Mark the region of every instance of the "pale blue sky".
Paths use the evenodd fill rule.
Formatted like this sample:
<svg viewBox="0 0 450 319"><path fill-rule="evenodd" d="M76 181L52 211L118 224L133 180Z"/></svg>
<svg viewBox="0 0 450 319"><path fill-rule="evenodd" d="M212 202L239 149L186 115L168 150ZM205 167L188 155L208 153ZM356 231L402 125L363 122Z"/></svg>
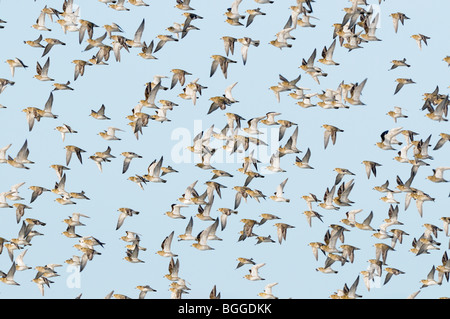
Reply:
<svg viewBox="0 0 450 319"><path fill-rule="evenodd" d="M75 192L83 190L91 200L76 200L77 205L61 206L53 193L45 193L31 204L24 216L47 222L46 227L36 227L44 236L34 238L24 260L31 267L53 263L61 264L53 284L45 289L45 298L74 298L82 292L82 298L102 298L111 291L137 298L137 285L148 285L157 290L146 298L170 298L169 281L163 277L168 271L169 259L155 254L166 236L175 230L175 238L184 231L189 218L197 213L196 205L181 209L186 220L175 220L163 215L191 183L198 179L197 189L200 194L213 173L194 166L194 162L180 163L171 154L180 141L172 139L173 132L189 132L187 139L191 142L200 124L205 131L213 124L221 130L226 122L225 112L237 113L246 119L265 115L269 111L281 112L279 119L287 119L299 124L298 147L304 154L309 146L312 153L310 164L315 170L301 170L294 166L295 155L287 155L280 160L285 173L270 174L264 167L268 156L261 155L260 173L266 178L253 180L248 186L270 196L285 178L290 177L284 190L291 203L277 203L269 199L258 203L252 199L241 203L238 215L230 216L226 229L217 233L224 241L210 241L213 251L198 251L188 242L172 241L172 251L179 255L180 273L192 290L182 298L207 298L214 285L224 298L256 298L267 283L278 282L272 292L280 298L326 298L346 283L350 286L361 271L368 267L367 259L375 258L374 244L381 241L371 237L372 232L353 229L345 234L345 243L359 247L353 264L331 266L339 273L327 275L314 270L324 265L325 255L315 261L308 242L321 241L330 224L339 224L349 209L364 209L356 218L360 221L373 211L372 227L378 227L387 216L389 205L379 200L383 195L371 189L389 180L393 188L397 174L405 181L409 178L410 166L393 161L397 151L384 151L374 146L383 131L400 126L419 133L416 139L425 139L431 134L433 147L442 132L449 133L449 124L430 121L421 110L423 93L432 92L438 84L443 94L448 94L448 67L442 60L450 51L445 31L446 15L450 5L447 1L436 1L426 6L420 1L387 1L375 7L380 13L380 27L376 34L382 41L363 44L363 48L349 52L338 45L333 59L341 66L320 66L329 75L318 84L299 68L303 58L308 59L314 49L319 53L332 43L333 23L342 22L343 8L352 5L347 0L313 2L314 28L297 28L293 33L292 48L278 49L268 44L285 25L294 1L275 0L274 4L258 4L251 0L242 0L240 12L259 7L266 15L257 17L248 28L230 26L223 15L233 1L192 1L193 12L205 19L192 21L200 30L191 32L177 43L168 43L155 55L159 60L144 60L138 56L140 48L131 48L129 53L122 50L122 61L117 63L112 54L107 66L87 66L83 76L73 82L74 59L90 59L96 52L95 48L83 53L86 43L79 44L77 32L64 34L59 24L45 19L52 32L40 32L31 28L45 4L62 11L62 1L27 1L27 9L19 8L17 2L2 0L0 4L0 19L7 21L0 33L2 41L1 60L19 57L28 69L17 69L13 79L6 63L0 64L0 77L16 81L0 95L0 102L7 109L0 109L0 147L12 144L7 154L14 156L27 138L33 165L26 171L1 164L0 192L7 191L11 185L25 181L20 193L28 205L31 194L28 186L37 185L52 188L57 178L50 164L65 164L65 145L75 145L84 149L82 165L73 157L67 173L66 189ZM440 264L442 255L448 247L448 239L442 231L436 239L442 243L440 250L417 256L409 252L412 240L423 234L425 222L443 227L439 218L449 214L448 184L433 184L426 179L432 168L450 165L449 144L432 153L429 167L421 167L412 185L436 199L424 204L424 216L420 218L414 202L404 211L404 194L398 194L401 228L409 234L387 257L388 265L406 272L383 287L366 290L361 277L357 293L365 298L405 298L419 288L432 266ZM94 39L104 33L103 25L115 22L123 28L125 37L131 38L144 17L146 22L142 39L149 43L175 22L184 23L182 12L174 7L175 1L148 0L149 7L135 7L127 2L128 12L117 12L97 1L75 0L80 7L80 18L96 23ZM173 68L188 70L187 83L197 78L206 88L195 105L178 97L182 90L179 84L171 90L159 92L157 98L170 100L180 104L167 114L171 122L150 122L137 141L125 119L144 94L145 83L151 81L154 75L166 75L162 85L169 86ZM302 75L298 85L316 92L337 87L341 82L354 83L368 79L361 99L367 105L335 110L299 107L284 91L278 104L269 87L279 82L279 73L291 80ZM355 173L355 186L349 198L355 202L351 208L329 211L313 206L323 217L323 223L316 219L310 229L302 212L308 209L301 196L312 193L322 199L326 188L333 186L336 167L344 167ZM69 287L70 274L64 261L80 253L72 246L78 242L62 235L66 225L61 220L77 211L90 216L75 232L84 236L92 235L107 244L80 275L80 287ZM281 217L280 221L296 227L288 230L287 241L255 245L254 237L237 243L242 218L259 219L260 213L271 213ZM70 81L74 91L54 91L53 111L57 119L41 119L29 133L23 109L29 106L43 107L53 87L50 82L41 82L33 78L37 61L43 65L49 55L51 62L49 75L59 82ZM247 64L243 65L238 43L231 58L238 62L229 66L227 80L219 70L210 78L211 54L225 55L221 37L226 35L260 40L260 47L250 47ZM220 216L217 207L233 207L235 191L231 188L244 183L246 177L236 171L241 162L212 164L234 175L232 179L220 178L216 181L226 186L221 199L215 196L211 216ZM165 166L172 165L180 173L167 175L167 184L147 183L144 192L126 178L130 175L146 173L148 164L162 156ZM42 298L33 280L35 269L16 273L15 278L20 286L0 285L0 298ZM127 230L141 234L141 246L148 248L139 254L144 264L131 264L125 261L125 243L119 239ZM206 117L211 97L223 94L226 87L236 81L233 96L240 101L224 111L218 110ZM0 237L14 238L19 230L14 209L2 208L0 219ZM238 257L254 258L257 263L267 263L259 272L265 281L250 282L243 278L250 267L235 269ZM42 59L42 50L25 45L23 41L36 39L40 34L66 42L66 46L56 46ZM337 136L337 143L323 150L323 124L331 124L345 130ZM88 157L98 151L104 151L109 145L116 158L104 164L102 174ZM425 289L416 298L436 298L448 295L448 282ZM119 230L115 230L120 206L140 211L139 215L128 218ZM106 141L96 134L110 126L121 128L126 132L116 132L121 141ZM128 173L122 174L122 151L134 151L144 158L132 160ZM371 160L382 164L376 177L366 178L362 160ZM410 19L395 33L389 13L404 12ZM91 109L97 110L103 103L111 121L98 121L89 116ZM277 236L273 221L254 228L255 234ZM401 106L408 117L395 123L386 113L395 106ZM417 33L430 36L429 45L420 50L410 36ZM417 84L407 85L395 96L395 78L412 78ZM79 132L66 135L65 143L54 128L65 123ZM389 71L391 60L406 58L411 67ZM5 248L0 258L0 270L7 272L11 263ZM194 236L210 224L194 217ZM293 132L292 127L286 133L282 145ZM144 113L153 114L153 110L143 108ZM274 133L269 127L267 140Z"/></svg>

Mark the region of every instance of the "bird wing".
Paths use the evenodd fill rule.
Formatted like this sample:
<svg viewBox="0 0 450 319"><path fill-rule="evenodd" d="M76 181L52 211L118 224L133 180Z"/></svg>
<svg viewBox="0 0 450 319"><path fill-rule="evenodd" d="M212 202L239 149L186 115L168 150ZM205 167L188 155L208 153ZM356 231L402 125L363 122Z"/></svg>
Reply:
<svg viewBox="0 0 450 319"><path fill-rule="evenodd" d="M162 243L161 248L166 252L170 252L172 240L174 235L174 231L172 231L164 240Z"/></svg>
<svg viewBox="0 0 450 319"><path fill-rule="evenodd" d="M316 56L316 51L317 51L315 48L314 50L307 62L307 64L306 64L308 68L312 68L314 67L314 63Z"/></svg>
<svg viewBox="0 0 450 319"><path fill-rule="evenodd" d="M54 45L54 43L48 43L45 47L43 53L41 57L42 57L49 53L49 52Z"/></svg>
<svg viewBox="0 0 450 319"><path fill-rule="evenodd" d="M232 40L227 39L225 40L224 41L224 48L227 56L228 56L230 51L231 51L231 54L234 54L234 39Z"/></svg>
<svg viewBox="0 0 450 319"><path fill-rule="evenodd" d="M194 182L186 188L184 196L184 198L188 200L192 198L194 192L195 192L194 188L196 184L199 181L196 181Z"/></svg>
<svg viewBox="0 0 450 319"><path fill-rule="evenodd" d="M232 93L231 92L234 87L235 87L238 82L236 82L228 86L225 90L225 97L229 99L231 101L236 102L236 100L232 97Z"/></svg>
<svg viewBox="0 0 450 319"><path fill-rule="evenodd" d="M131 160L131 158L125 157L123 164L122 174L126 172L128 170Z"/></svg>
<svg viewBox="0 0 450 319"><path fill-rule="evenodd" d="M210 71L210 77L215 73L217 68L219 64L219 62L215 60L213 60Z"/></svg>
<svg viewBox="0 0 450 319"><path fill-rule="evenodd" d="M354 89L353 94L353 98L356 100L360 99L361 93L367 81L367 78L364 80Z"/></svg>
<svg viewBox="0 0 450 319"><path fill-rule="evenodd" d="M328 60L332 60L334 51L335 50L336 40L334 40L330 46L326 51L326 53L324 57L324 58Z"/></svg>
<svg viewBox="0 0 450 319"><path fill-rule="evenodd" d="M435 176L438 178L443 178L443 174L445 170L450 170L450 167L437 167L436 170Z"/></svg>
<svg viewBox="0 0 450 319"><path fill-rule="evenodd" d="M157 162L152 171L151 175L155 177L159 177L160 175L161 168L163 160L163 158L162 156L158 162Z"/></svg>
<svg viewBox="0 0 450 319"><path fill-rule="evenodd" d="M373 211L370 212L370 213L363 222L363 224L368 226L368 224L369 226L371 222L373 217Z"/></svg>
<svg viewBox="0 0 450 319"><path fill-rule="evenodd" d="M145 19L143 19L140 25L135 33L134 40L136 42L140 42L141 40L142 35L145 25Z"/></svg>
<svg viewBox="0 0 450 319"><path fill-rule="evenodd" d="M197 239L200 245L206 245L207 243L208 237L211 230L213 224L212 224L206 228L198 234Z"/></svg>
<svg viewBox="0 0 450 319"><path fill-rule="evenodd" d="M416 206L418 210L420 216L422 217L423 215L423 201L421 200L416 200Z"/></svg>
<svg viewBox="0 0 450 319"><path fill-rule="evenodd" d="M395 90L394 95L398 93L404 85L403 83L398 83Z"/></svg>
<svg viewBox="0 0 450 319"><path fill-rule="evenodd" d="M276 151L272 156L270 160L270 164L274 167L275 167L279 168L280 166L280 155L278 151Z"/></svg>
<svg viewBox="0 0 450 319"><path fill-rule="evenodd" d="M277 228L277 235L279 243L281 244L282 240L285 239L286 239L286 231L287 231L285 227L280 226L278 227Z"/></svg>
<svg viewBox="0 0 450 319"><path fill-rule="evenodd" d="M27 159L29 152L27 144L27 140L26 139L23 145L19 151L16 156L16 160L20 162Z"/></svg>
<svg viewBox="0 0 450 319"><path fill-rule="evenodd" d="M324 135L324 148L326 149L328 145L330 138L332 134L329 130L325 130Z"/></svg>
<svg viewBox="0 0 450 319"><path fill-rule="evenodd" d="M122 226L124 221L127 216L127 214L122 212L121 213L120 215L119 215L117 224L116 229L117 230Z"/></svg>
<svg viewBox="0 0 450 319"><path fill-rule="evenodd" d="M53 95L54 94L50 93L49 97L46 103L44 108L45 112L51 112L53 101Z"/></svg>
<svg viewBox="0 0 450 319"><path fill-rule="evenodd" d="M252 276L254 277L258 276L258 270L266 264L264 263L259 263L261 264L257 264L251 267L250 271Z"/></svg>
<svg viewBox="0 0 450 319"><path fill-rule="evenodd" d="M157 45L154 52L156 53L158 51L162 48L167 41L163 40L160 40Z"/></svg>
<svg viewBox="0 0 450 319"><path fill-rule="evenodd" d="M248 52L249 45L242 45L241 50L241 52L244 66L246 64ZM249 18L250 20L250 15Z"/></svg>
<svg viewBox="0 0 450 319"><path fill-rule="evenodd" d="M272 293L272 287L273 287L278 284L277 281L276 283L272 283L267 285L266 287L265 285L265 290L263 291L267 294L271 295Z"/></svg>
<svg viewBox="0 0 450 319"><path fill-rule="evenodd" d="M288 179L287 177L277 188L277 190L275 194L278 197L282 197L283 193L283 190L286 183Z"/></svg>
<svg viewBox="0 0 450 319"><path fill-rule="evenodd" d="M192 234L193 224L193 220L192 216L191 216L189 221L187 225L185 230L185 234L190 235L188 234Z"/></svg>
<svg viewBox="0 0 450 319"><path fill-rule="evenodd" d="M239 6L242 1L243 0L236 0L232 3L231 8L231 12L237 14L238 14L238 8Z"/></svg>
<svg viewBox="0 0 450 319"><path fill-rule="evenodd" d="M17 265L21 266L25 266L25 262L24 264L23 259L28 249L26 249L19 255L18 255L15 261Z"/></svg>
<svg viewBox="0 0 450 319"><path fill-rule="evenodd" d="M16 270L16 263L14 262L13 261L12 265L7 274L6 277L9 280L13 280L14 275Z"/></svg>

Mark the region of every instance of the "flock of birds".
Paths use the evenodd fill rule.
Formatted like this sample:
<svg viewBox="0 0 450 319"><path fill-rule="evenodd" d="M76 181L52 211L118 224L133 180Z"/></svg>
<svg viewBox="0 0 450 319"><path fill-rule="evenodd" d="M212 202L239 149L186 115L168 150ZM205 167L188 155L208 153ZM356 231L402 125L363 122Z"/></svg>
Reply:
<svg viewBox="0 0 450 319"><path fill-rule="evenodd" d="M287 233L300 230L303 226L289 224L276 214L262 213L258 217L247 215L237 221L238 207L250 200L290 203L291 199L285 196L284 188L295 183L295 176L284 177L279 185L273 185L273 196L253 187L252 180L264 178L264 169L273 174L285 174L284 161L287 157L299 169L319 169L310 161L315 155L308 146L303 150L298 149L299 124L293 119L284 119L281 111L270 112L247 119L226 109L239 102L231 92L240 82L235 82L225 88L223 94L208 98L208 112L199 116L205 117L214 112L223 112L227 118L218 131L215 124L195 135L188 150L200 158L193 169L210 171L212 177L201 186L198 180L186 186L183 195L176 199L166 214L170 219L188 219L184 234L169 233L162 241L158 255L168 258L170 298L180 298L191 290L187 279L179 276L180 261L170 247L174 238L190 242L197 250L214 250L214 241L221 241L219 230L224 233L229 223L242 222L242 229L236 241L255 240L255 244L282 243L287 240ZM331 267L353 263L362 247L345 242L344 234L355 229L368 232L379 241L374 246L374 256L349 288L337 289L329 298L350 299L363 297L357 291L360 277L369 292L375 279L384 276L384 286L395 276L406 274L401 270L387 265L387 256L395 253L397 245L405 245L405 236L410 236L402 227L399 194L405 194L404 211L414 199L419 216L424 216L424 204L437 199L413 185L418 172L432 167L434 157L448 158L450 133L441 132L439 140L431 136L419 139L420 134L399 126L382 132L376 148L398 154L393 159L411 166L410 174L405 182L397 175L395 188L389 180L373 189L381 194L380 200L386 203L387 216L379 226L372 225L373 211L360 218L362 210L350 198L355 182L353 168L335 168L332 185L324 190L323 196L313 194L299 195L305 202L304 214L309 227L313 227L313 220L325 221L327 211L345 215L340 224L331 224L322 239L309 244L316 262L324 255L324 263L315 269L324 274L339 273ZM81 77L85 77L85 68L115 62L120 64L123 52L141 51L137 55L146 60L158 60L157 53L190 38L189 33L201 30L193 24L207 18L195 13L190 0L177 0L174 7L181 12L182 20L165 29L171 34L161 34L148 43L142 40L147 21L143 18L132 36L115 23L102 26L82 18L79 7L70 0L63 0L61 10L44 6L32 27L39 32L38 38L24 42L46 60L42 67L37 61L35 80L52 82L53 87L43 108L27 107L21 110L25 113L29 133L43 119L59 119L52 109L55 91L63 90L76 91L72 86ZM337 88L307 94L308 89L298 85L303 76L310 76L317 84L340 64L332 59L337 45L349 52L381 40L376 34L380 16L366 0L351 0L341 21L330 30L331 44L324 46L319 59L316 49L297 66L304 73L291 80L280 74L278 84L269 87L279 105L288 95L300 108L347 109L366 106L362 93L370 79L363 77L359 83L340 83ZM69 166L74 155L82 165L86 151L82 147L67 144L65 164L50 164L58 176L54 186L28 186L32 192L29 201L19 193L26 181L17 183L0 193L0 208L15 209L17 225L21 227L16 238L0 238L0 255L5 247L11 262L10 269L0 272L0 282L9 285L21 285L15 279L16 271L37 270L33 280L42 295L57 282L59 264L30 267L25 261L33 236L45 235L37 231L47 223L34 218L24 218L40 196L56 195L55 201L62 205L74 205L79 200L96 200L83 191L70 191L65 188L72 170ZM151 82L144 83L143 97L126 117L133 137L137 140L153 122L170 122L169 111L181 110L184 100L191 101L194 106L209 87L199 83L194 70L172 69L170 76L154 74ZM246 65L259 46L271 45L282 50L290 50L297 39L291 34L299 28L314 28L314 0L295 0L284 26L268 44L246 36L239 38L223 35L224 52L211 55L210 78L221 72L225 79L239 61L233 57L236 43L240 44L242 65ZM439 233L449 237L450 217L441 216L442 226L424 223L425 231L414 238L410 251L415 255L434 254L433 250L444 250L441 263L425 273L418 290L409 297L413 298L425 287L445 284L449 281L450 267L446 250L448 245L437 241ZM58 58L57 45L66 46L66 40L50 37L58 23L65 33L75 32L79 34L78 43L84 46L84 51L97 50L89 60L73 59L74 68L73 79L58 83L52 78L51 57ZM78 241L74 246L80 253L63 262L89 272L89 264L101 258L99 249L109 245L96 236L78 235L78 231L90 214L75 212L63 221L67 226L62 235ZM226 24L245 30L269 13L272 0L234 0L224 12ZM183 174L182 170L172 167L162 155L150 161L146 171L125 178L137 185L136 191L145 190L150 183L167 183L169 174ZM438 86L435 91L425 93L422 111L426 111L427 125L448 121L448 95L440 93ZM214 156L219 150L231 154L243 154L244 158L237 171L245 180L242 186L226 186L227 181L236 180L237 173L214 168ZM27 139L16 154L10 151L12 143L0 148L0 162L18 169L33 170ZM124 260L131 263L144 263L140 253L147 251L140 243L145 234L127 230L120 239L126 243ZM262 138L262 128L277 128L279 146L270 157L270 162L266 167L255 152L259 147L271 146ZM14 89L14 74L29 67L19 57L6 60L12 74L0 77L0 93ZM271 260L256 262L252 257L238 257L236 268L249 267L249 273L243 277L250 281L264 280L259 271ZM339 143L339 136L346 131L330 124L322 124L324 150ZM116 158L109 145L105 151L96 152L88 157L103 173L103 166ZM118 210L116 232L142 212L129 207L122 207ZM125 139L126 130L111 126L97 134L107 142ZM123 150L122 174L126 174L135 161L144 158L139 151ZM445 173L450 166L437 166L428 177L429 182L446 184ZM110 10L140 12L128 8L124 0L99 0ZM403 12L391 13L395 33L405 23L413 23ZM368 179L376 177L377 169L384 164L367 160L362 162ZM100 121L110 121L107 106L102 105L98 110L91 110L90 117ZM233 193L234 201L224 208L213 203L224 191ZM84 128L73 129L68 123L55 127L65 143L67 134L76 134ZM174 90L178 86L183 89L174 101L156 98L161 92ZM257 296L268 299L279 298L272 291L278 282L271 282ZM264 223L272 223L276 230L276 236L255 234ZM385 114L392 117L395 123L407 118L400 106ZM410 78L398 78L394 94L399 94L404 85L416 83ZM140 299L157 290L146 284L137 286ZM410 37L417 41L419 51L432 37L415 34ZM391 70L410 66L405 59L392 61ZM209 224L197 233L193 233L194 218ZM185 217L181 212L191 206L197 207L198 214ZM138 7L152 6L141 0L127 0L128 4ZM240 6L243 2L250 7L252 1L261 6L243 11ZM210 298L221 298L217 288L213 283ZM8 22L0 19L0 33L8 31ZM131 298L113 291L105 298ZM145 113L146 108L153 109L154 114ZM214 216L213 205L221 215ZM165 79L170 79L170 85L165 86ZM443 59L450 64L450 57Z"/></svg>

